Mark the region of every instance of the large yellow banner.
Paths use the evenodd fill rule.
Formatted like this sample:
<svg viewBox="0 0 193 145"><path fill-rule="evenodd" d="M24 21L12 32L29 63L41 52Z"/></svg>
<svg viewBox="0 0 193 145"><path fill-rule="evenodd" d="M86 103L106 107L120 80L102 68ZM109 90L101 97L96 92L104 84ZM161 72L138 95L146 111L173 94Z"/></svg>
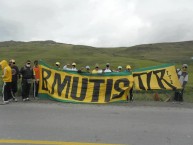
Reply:
<svg viewBox="0 0 193 145"><path fill-rule="evenodd" d="M80 73L74 72L60 71L52 68L46 65L47 64L40 63L40 75L39 96L42 97L49 97L53 99L65 102L76 102L99 103L106 103L111 102L122 101L126 100L126 96L128 95L128 92L133 85L133 78L132 73L125 72L121 73L115 73L117 72L112 73L96 74Z"/></svg>
<svg viewBox="0 0 193 145"><path fill-rule="evenodd" d="M181 85L178 79L175 66L170 64L166 64L166 65L157 66L153 67L138 69L133 72L134 82L136 91L137 90L148 90L163 89L170 90L181 89Z"/></svg>
<svg viewBox="0 0 193 145"><path fill-rule="evenodd" d="M130 89L133 85L135 90L154 90L156 89L169 90L182 89L177 75L176 70L174 65L164 65L134 70L133 73L127 72L115 72L99 74L81 73L69 71L63 71L55 69L49 66L42 62L40 62L40 74L39 97L42 98L49 98L64 102L73 102L96 103L104 103L121 101L125 101L127 97L128 93Z"/></svg>

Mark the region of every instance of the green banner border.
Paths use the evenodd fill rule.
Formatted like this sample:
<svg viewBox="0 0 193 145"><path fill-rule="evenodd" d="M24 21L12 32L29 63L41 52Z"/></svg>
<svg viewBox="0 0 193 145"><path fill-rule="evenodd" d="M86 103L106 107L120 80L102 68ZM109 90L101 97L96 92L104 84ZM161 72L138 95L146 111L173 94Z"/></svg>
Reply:
<svg viewBox="0 0 193 145"><path fill-rule="evenodd" d="M81 101L83 102L79 101L68 100L58 99L53 97L48 94L43 93L39 93L38 96L38 98L43 100L46 99L47 99L60 102L66 103L81 104L102 104L117 103L128 103L128 101L124 100L126 101L122 100L110 102L106 102L102 103L98 102L85 102Z"/></svg>
<svg viewBox="0 0 193 145"><path fill-rule="evenodd" d="M161 69L162 67L162 69L167 67L174 66L176 65L171 63L169 64L164 64L156 66L154 66L143 68L135 69L133 72L133 73L138 72L136 73L146 71L148 70L149 71L156 69Z"/></svg>

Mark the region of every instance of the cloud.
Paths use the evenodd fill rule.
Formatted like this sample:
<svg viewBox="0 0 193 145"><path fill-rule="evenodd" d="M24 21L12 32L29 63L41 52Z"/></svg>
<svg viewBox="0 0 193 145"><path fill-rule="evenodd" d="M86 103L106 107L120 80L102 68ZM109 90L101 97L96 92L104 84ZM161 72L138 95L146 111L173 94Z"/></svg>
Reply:
<svg viewBox="0 0 193 145"><path fill-rule="evenodd" d="M193 2L190 0L183 1L179 0L156 0L158 1L150 0L146 1L134 0L82 0L84 1L76 0L41 0L37 1L27 0L0 0L0 11L1 9L0 18L0 41L13 40L25 41L40 40L52 40L65 43L80 44L101 47L129 46L144 43L150 43L188 40L192 39L193 33L192 25L193 25L192 16L193 18L193 12L192 8Z"/></svg>

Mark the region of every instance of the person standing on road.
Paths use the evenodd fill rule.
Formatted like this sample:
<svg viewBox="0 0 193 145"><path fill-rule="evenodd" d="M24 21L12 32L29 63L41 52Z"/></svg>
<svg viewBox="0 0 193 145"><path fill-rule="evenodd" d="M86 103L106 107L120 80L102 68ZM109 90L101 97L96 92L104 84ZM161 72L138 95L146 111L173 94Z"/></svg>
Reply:
<svg viewBox="0 0 193 145"><path fill-rule="evenodd" d="M39 81L40 79L40 72L38 62L38 60L35 60L34 63L33 72L34 70L35 80L33 84L33 88L34 98L38 96Z"/></svg>
<svg viewBox="0 0 193 145"><path fill-rule="evenodd" d="M181 70L180 70L177 72L178 78L182 87L182 90L180 91L175 91L174 100L175 101L183 102L183 95L185 87L188 81L188 73L187 68L188 70L188 65L187 64L183 64Z"/></svg>
<svg viewBox="0 0 193 145"><path fill-rule="evenodd" d="M130 89L129 93L130 95L130 97L129 100L127 95L127 102L128 100L133 101L133 85ZM129 72L132 73L131 67L132 66L128 65L127 64L125 72Z"/></svg>
<svg viewBox="0 0 193 145"><path fill-rule="evenodd" d="M30 93L31 84L34 78L34 74L33 69L31 66L31 61L29 60L27 60L25 65L23 65L25 66L21 68L20 73L22 77L22 100L25 101L29 101L29 97Z"/></svg>
<svg viewBox="0 0 193 145"><path fill-rule="evenodd" d="M17 100L15 97L16 92L17 94L18 86L19 73L19 69L16 65L16 63L14 59L11 59L9 62L9 64L12 70L12 88L11 88L13 93L14 99L16 102Z"/></svg>
<svg viewBox="0 0 193 145"><path fill-rule="evenodd" d="M11 92L12 75L11 67L9 66L7 61L6 60L2 60L0 63L0 65L2 69L2 73L3 85L2 91L3 99L2 97L3 101L4 104L8 104L10 99L14 98L13 97L12 93Z"/></svg>

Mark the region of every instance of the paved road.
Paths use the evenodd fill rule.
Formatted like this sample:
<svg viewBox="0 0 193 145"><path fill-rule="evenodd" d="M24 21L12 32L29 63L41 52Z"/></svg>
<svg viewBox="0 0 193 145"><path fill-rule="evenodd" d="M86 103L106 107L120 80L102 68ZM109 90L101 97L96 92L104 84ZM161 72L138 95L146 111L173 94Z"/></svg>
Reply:
<svg viewBox="0 0 193 145"><path fill-rule="evenodd" d="M139 106L137 105L112 105L72 104L27 102L26 103L18 102L5 105L0 105L0 139L4 139L9 140L13 139L20 140L39 140L54 141L77 142L85 142L117 144L142 145L193 145L193 110L191 107L185 108L179 105L171 107Z"/></svg>

